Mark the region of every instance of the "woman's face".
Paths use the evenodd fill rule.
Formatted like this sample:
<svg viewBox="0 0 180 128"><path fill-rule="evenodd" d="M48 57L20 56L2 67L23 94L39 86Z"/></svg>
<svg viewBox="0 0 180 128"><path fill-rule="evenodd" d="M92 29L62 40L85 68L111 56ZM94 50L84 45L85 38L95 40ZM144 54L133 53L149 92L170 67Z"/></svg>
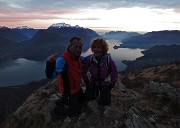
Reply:
<svg viewBox="0 0 180 128"><path fill-rule="evenodd" d="M94 45L92 48L92 52L93 52L95 57L102 57L103 53L103 51L102 46L98 45Z"/></svg>

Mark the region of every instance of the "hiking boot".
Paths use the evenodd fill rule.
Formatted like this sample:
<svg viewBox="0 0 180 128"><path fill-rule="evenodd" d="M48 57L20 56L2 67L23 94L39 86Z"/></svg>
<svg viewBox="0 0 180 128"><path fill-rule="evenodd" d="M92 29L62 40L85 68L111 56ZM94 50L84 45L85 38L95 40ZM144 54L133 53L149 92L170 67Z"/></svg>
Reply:
<svg viewBox="0 0 180 128"><path fill-rule="evenodd" d="M106 119L109 115L111 107L109 106L104 106L104 110L103 115Z"/></svg>
<svg viewBox="0 0 180 128"><path fill-rule="evenodd" d="M91 110L92 112L98 115L100 115L100 110L98 109L99 105L96 100L91 100L93 101L89 101L87 104L87 105Z"/></svg>

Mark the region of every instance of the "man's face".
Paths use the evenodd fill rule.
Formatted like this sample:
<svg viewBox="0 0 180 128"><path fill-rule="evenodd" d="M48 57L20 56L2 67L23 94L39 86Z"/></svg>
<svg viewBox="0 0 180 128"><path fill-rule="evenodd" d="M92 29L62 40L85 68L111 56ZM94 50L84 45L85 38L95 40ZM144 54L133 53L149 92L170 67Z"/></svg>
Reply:
<svg viewBox="0 0 180 128"><path fill-rule="evenodd" d="M79 41L76 39L75 38L71 44L71 45L69 49L73 55L74 54L76 56L80 56L81 54L82 49L83 45L82 41L80 39Z"/></svg>

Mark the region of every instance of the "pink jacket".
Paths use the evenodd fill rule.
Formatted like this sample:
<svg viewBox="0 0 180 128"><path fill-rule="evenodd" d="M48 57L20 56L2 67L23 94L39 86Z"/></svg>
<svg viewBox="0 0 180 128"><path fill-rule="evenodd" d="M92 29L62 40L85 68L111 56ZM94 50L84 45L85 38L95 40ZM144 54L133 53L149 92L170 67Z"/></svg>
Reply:
<svg viewBox="0 0 180 128"><path fill-rule="evenodd" d="M108 84L109 86L109 84L114 87L116 82L117 82L118 73L117 72L117 67L115 63L112 59L109 54L105 54L101 59L99 63L98 62L98 61L94 56L93 54L89 56L85 59L85 61L83 65L83 73L82 77L84 81L86 81L88 80L98 86L103 86ZM90 73L90 81L88 78L87 74L88 70ZM108 79L108 76L110 76L110 79Z"/></svg>

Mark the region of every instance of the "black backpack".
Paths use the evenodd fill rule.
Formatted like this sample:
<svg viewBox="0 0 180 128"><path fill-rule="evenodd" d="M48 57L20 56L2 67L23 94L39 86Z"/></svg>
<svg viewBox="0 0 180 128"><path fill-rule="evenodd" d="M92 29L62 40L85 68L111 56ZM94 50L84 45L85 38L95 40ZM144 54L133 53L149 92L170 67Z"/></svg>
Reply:
<svg viewBox="0 0 180 128"><path fill-rule="evenodd" d="M46 67L45 72L47 78L51 79L53 76L54 71L56 74L57 76L56 70L55 72L56 63L57 62L51 62L47 61L46 63ZM66 63L65 64L63 70L64 71L62 72L67 71L68 67L67 61L66 61L64 57L63 57Z"/></svg>

